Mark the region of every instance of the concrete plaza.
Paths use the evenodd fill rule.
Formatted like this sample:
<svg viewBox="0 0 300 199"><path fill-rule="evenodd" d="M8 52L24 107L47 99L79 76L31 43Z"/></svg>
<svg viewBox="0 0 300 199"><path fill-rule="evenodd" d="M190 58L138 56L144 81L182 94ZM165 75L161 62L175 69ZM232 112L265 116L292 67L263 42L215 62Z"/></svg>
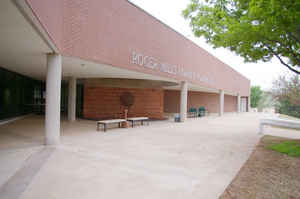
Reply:
<svg viewBox="0 0 300 199"><path fill-rule="evenodd" d="M73 199L80 198L129 198L133 199L148 198L218 198L237 173L252 151L259 139L258 130L259 119L265 115L254 113L234 114L226 114L222 117L211 116L203 118L189 119L184 123L175 123L171 121L160 121L150 122L150 126L138 126L126 129L111 128L105 133L101 131L96 132L96 125L94 121L80 120L73 122L62 121L62 129L61 144L55 148L43 146L44 133L44 118L39 116L32 116L7 124L0 126L0 198L19 198L23 199L56 198ZM265 132L281 136L300 138L300 131L270 128L266 128Z"/></svg>

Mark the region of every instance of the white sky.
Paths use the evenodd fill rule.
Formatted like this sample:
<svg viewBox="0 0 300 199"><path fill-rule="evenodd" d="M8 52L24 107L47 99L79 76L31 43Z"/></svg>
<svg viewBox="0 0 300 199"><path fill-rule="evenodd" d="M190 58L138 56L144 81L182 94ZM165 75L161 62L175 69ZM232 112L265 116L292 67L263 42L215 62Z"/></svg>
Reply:
<svg viewBox="0 0 300 199"><path fill-rule="evenodd" d="M272 85L272 81L280 75L284 74L289 73L287 69L276 60L278 59L273 59L272 62L264 63L265 62L253 63L244 63L243 59L226 49L214 49L209 45L205 41L203 38L198 38L194 37L189 26L188 22L183 18L181 14L182 10L186 7L190 0L128 0L137 5L158 19L165 23L171 27L196 43L201 47L209 52L251 80L251 85L260 85L263 89L268 90Z"/></svg>

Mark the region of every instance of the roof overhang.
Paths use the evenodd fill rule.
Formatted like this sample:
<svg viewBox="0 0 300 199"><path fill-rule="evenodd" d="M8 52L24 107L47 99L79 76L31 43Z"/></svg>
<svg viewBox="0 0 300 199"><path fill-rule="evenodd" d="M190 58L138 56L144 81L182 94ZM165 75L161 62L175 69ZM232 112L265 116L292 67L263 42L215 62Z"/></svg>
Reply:
<svg viewBox="0 0 300 199"><path fill-rule="evenodd" d="M46 74L46 55L49 53L59 53L59 51L51 39L45 28L41 24L28 5L25 0L1 0L0 5L0 66L7 69L36 79L45 80ZM71 76L74 76L78 78L113 78L136 79L163 81L179 84L177 86L165 87L167 89L181 90L178 80L150 74L135 71L121 68L121 67L98 63L77 58L62 56L63 72L63 78L66 79ZM202 87L195 84L189 84L189 90L205 92L211 92L215 93L220 92L216 89ZM236 95L236 94L224 92L227 94Z"/></svg>

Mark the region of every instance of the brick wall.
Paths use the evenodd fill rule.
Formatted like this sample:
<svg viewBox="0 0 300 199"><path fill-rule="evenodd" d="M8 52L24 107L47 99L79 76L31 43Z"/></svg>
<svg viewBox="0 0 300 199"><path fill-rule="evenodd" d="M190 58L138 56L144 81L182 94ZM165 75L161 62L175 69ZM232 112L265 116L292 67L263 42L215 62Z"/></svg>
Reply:
<svg viewBox="0 0 300 199"><path fill-rule="evenodd" d="M192 107L198 108L202 106L211 113L215 113L219 112L219 94L215 93L197 92L189 92L188 97L188 110L191 106Z"/></svg>
<svg viewBox="0 0 300 199"><path fill-rule="evenodd" d="M165 90L164 93L164 112L169 113L179 113L180 111L180 93L179 91L171 90Z"/></svg>
<svg viewBox="0 0 300 199"><path fill-rule="evenodd" d="M237 96L224 95L224 112L237 112Z"/></svg>
<svg viewBox="0 0 300 199"><path fill-rule="evenodd" d="M240 93L241 96L250 96L250 81L236 71L201 48L197 45L176 32L153 17L127 1L115 0L53 0L49 1L33 0L25 0L28 4L41 24L57 47L62 55L81 59L98 63L158 76L175 79L179 81L185 80L203 87L207 87L234 93ZM147 55L168 64L173 65L182 66L186 72L198 73L201 77L196 79L185 77L180 73L176 75L158 70L154 70L134 64L129 59L132 55L133 51ZM204 82L202 78L208 78L213 81ZM102 72L97 75L101 76Z"/></svg>
<svg viewBox="0 0 300 199"><path fill-rule="evenodd" d="M89 119L102 119L117 118L124 117L124 108L120 103L120 95L124 92L131 92L135 97L135 103L131 108L128 114L129 117L141 116L145 116L156 119L163 119L163 109L164 95L162 89L153 89L119 88L96 87L92 87L85 85L84 90L84 98L83 117Z"/></svg>
<svg viewBox="0 0 300 199"><path fill-rule="evenodd" d="M219 111L219 94L217 93L213 93L199 92L189 91L188 94L188 110L192 107L198 108L201 106L205 107L210 113L218 113ZM180 91L172 90L165 90L164 93L164 111L167 113L176 113L180 111ZM225 95L224 98L224 112L236 112L237 110L237 98L238 97L234 96Z"/></svg>

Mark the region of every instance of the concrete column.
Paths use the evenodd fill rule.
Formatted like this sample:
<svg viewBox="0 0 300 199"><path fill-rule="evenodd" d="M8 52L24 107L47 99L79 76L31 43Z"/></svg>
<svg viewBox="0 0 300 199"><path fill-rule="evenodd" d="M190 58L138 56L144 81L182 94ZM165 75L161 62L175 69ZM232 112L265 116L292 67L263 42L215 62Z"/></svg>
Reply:
<svg viewBox="0 0 300 199"><path fill-rule="evenodd" d="M188 86L187 82L183 81L182 83L181 81L181 88L180 105L180 122L184 122L185 121L187 116L186 117L187 113L187 106L188 90Z"/></svg>
<svg viewBox="0 0 300 199"><path fill-rule="evenodd" d="M237 100L237 113L240 113L241 111L241 98L239 94L238 93Z"/></svg>
<svg viewBox="0 0 300 199"><path fill-rule="evenodd" d="M247 98L248 106L248 110L246 111L250 112L251 106L251 97L249 95Z"/></svg>
<svg viewBox="0 0 300 199"><path fill-rule="evenodd" d="M75 77L71 77L69 81L68 96L68 121L70 121L71 122L76 120L76 79Z"/></svg>
<svg viewBox="0 0 300 199"><path fill-rule="evenodd" d="M60 110L61 86L62 66L62 62L61 55L55 54L47 54L47 66L46 89L46 102L45 125L45 145L54 145L59 144L60 140Z"/></svg>
<svg viewBox="0 0 300 199"><path fill-rule="evenodd" d="M219 116L222 116L224 113L224 92L225 91L221 90L219 92Z"/></svg>

